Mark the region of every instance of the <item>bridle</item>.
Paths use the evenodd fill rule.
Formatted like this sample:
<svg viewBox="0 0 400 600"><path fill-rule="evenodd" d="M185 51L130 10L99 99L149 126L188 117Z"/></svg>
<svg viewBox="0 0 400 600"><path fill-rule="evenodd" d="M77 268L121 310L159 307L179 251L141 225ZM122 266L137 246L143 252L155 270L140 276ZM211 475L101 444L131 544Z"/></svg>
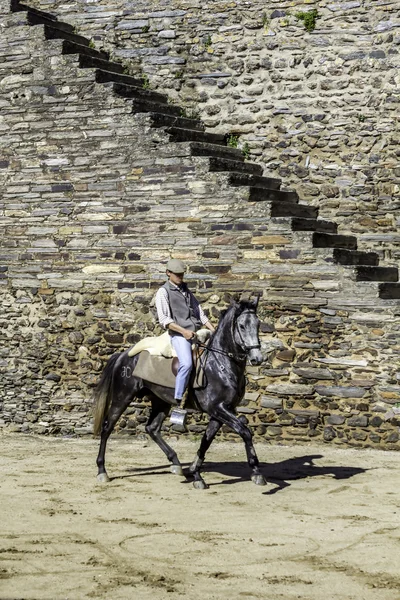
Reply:
<svg viewBox="0 0 400 600"><path fill-rule="evenodd" d="M244 349L246 354L247 355L250 350L255 349L260 349L261 347L260 343L253 345L246 345L245 341L243 339L242 335L240 331L240 328L237 328L236 330L240 339L242 349ZM255 311L253 310L246 309L240 314L238 318L244 314L248 313L255 314ZM236 322L237 324L237 319Z"/></svg>
<svg viewBox="0 0 400 600"><path fill-rule="evenodd" d="M198 341L195 342L197 346L201 347L209 351L220 354L226 356L235 362L241 363L246 361L248 352L253 349L260 349L262 345L258 344L252 345L247 345L244 340L239 328L236 328L236 331L238 335L240 340L240 344L241 348L245 351L243 354L237 354L219 349L213 347ZM240 314L238 318L243 315L243 314L250 313L255 314L255 311L247 309ZM232 330L234 330L235 328L232 324ZM236 319L235 326L236 326L238 319ZM234 340L234 331L232 336Z"/></svg>

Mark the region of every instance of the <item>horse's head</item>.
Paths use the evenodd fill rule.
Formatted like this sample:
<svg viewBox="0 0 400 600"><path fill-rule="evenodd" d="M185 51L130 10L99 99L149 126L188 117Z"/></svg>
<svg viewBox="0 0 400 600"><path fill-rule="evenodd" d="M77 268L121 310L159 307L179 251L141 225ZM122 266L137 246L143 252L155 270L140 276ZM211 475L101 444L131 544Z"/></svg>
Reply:
<svg viewBox="0 0 400 600"><path fill-rule="evenodd" d="M259 328L260 322L257 315L258 296L255 299L248 301L241 300L236 306L236 316L233 335L236 343L246 354L251 365L255 366L260 365L263 359L261 352L261 346L259 338Z"/></svg>

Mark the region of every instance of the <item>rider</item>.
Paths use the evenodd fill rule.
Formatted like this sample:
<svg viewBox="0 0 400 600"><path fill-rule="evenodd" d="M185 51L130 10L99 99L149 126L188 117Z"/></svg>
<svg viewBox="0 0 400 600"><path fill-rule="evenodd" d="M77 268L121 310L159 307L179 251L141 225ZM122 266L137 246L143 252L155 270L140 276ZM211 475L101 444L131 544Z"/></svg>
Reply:
<svg viewBox="0 0 400 600"><path fill-rule="evenodd" d="M192 353L191 344L197 330L203 325L213 332L214 328L208 319L196 298L183 281L186 268L185 264L179 259L170 259L166 266L167 282L157 291L155 300L158 318L161 325L168 330L171 337L171 342L179 361L179 366L176 378L174 397L179 409L187 386L192 366Z"/></svg>

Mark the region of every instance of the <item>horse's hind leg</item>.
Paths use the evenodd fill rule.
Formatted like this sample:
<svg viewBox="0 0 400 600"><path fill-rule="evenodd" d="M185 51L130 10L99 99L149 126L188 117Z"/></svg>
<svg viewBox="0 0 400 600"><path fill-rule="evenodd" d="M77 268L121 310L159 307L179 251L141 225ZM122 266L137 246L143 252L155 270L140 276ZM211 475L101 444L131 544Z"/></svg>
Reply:
<svg viewBox="0 0 400 600"><path fill-rule="evenodd" d="M152 406L150 416L146 427L146 431L152 439L161 449L167 457L171 464L170 469L172 473L179 475L183 475L182 466L175 451L165 442L161 435L161 427L170 409L170 405L155 396L152 396Z"/></svg>
<svg viewBox="0 0 400 600"><path fill-rule="evenodd" d="M193 475L194 479L193 486L198 489L206 489L207 485L201 476L200 472L206 453L220 428L221 428L222 424L214 419L211 419L204 434L196 458L189 468L189 472Z"/></svg>
<svg viewBox="0 0 400 600"><path fill-rule="evenodd" d="M118 398L119 402L115 404L113 403L103 421L101 433L101 438L99 451L97 459L98 472L97 476L97 480L102 483L106 483L110 481L105 468L105 454L107 441L114 428L115 425L120 417L132 400L132 397L129 393L128 397Z"/></svg>

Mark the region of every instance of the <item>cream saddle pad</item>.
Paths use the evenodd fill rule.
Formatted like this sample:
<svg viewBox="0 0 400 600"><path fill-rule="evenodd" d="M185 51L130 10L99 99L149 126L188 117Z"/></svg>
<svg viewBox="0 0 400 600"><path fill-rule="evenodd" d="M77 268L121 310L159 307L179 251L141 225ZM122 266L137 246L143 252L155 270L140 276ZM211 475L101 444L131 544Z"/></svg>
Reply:
<svg viewBox="0 0 400 600"><path fill-rule="evenodd" d="M175 388L175 379L179 363L170 341L170 334L167 332L160 336L145 338L136 344L127 354L131 357L140 354L133 373L135 376L147 381L166 387ZM204 379L200 361L196 366L196 372L192 386L195 388L202 388L204 383ZM199 340L203 343L208 339L211 333L208 329L201 329L196 335Z"/></svg>
<svg viewBox="0 0 400 600"><path fill-rule="evenodd" d="M150 354L156 356L162 356L166 358L172 358L177 356L171 344L171 338L170 333L166 332L161 335L154 337L147 337L140 341L128 351L128 356L131 357L145 350ZM211 333L208 329L201 329L196 333L196 337L203 343L208 339Z"/></svg>

